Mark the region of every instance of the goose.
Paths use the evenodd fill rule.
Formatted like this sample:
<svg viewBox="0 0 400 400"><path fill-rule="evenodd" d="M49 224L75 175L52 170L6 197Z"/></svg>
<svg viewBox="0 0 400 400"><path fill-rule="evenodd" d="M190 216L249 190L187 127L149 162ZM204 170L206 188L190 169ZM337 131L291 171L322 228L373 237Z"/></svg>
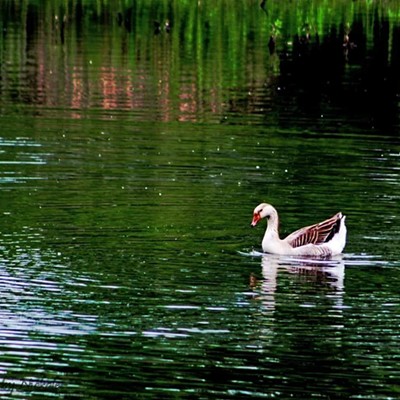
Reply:
<svg viewBox="0 0 400 400"><path fill-rule="evenodd" d="M345 216L340 212L325 220L319 223L298 229L282 240L279 236L279 219L277 210L271 205L267 203L260 203L254 210L251 226L255 227L261 219L267 218L268 222L267 227L262 242L263 252L282 255L328 257L340 254L345 247L347 230L345 224Z"/></svg>

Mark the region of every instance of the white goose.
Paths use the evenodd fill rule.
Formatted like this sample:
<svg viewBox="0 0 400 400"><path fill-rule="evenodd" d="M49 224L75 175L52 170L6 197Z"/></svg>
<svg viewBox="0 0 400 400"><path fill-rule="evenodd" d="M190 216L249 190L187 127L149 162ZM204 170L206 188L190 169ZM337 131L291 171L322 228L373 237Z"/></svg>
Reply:
<svg viewBox="0 0 400 400"><path fill-rule="evenodd" d="M279 219L277 211L272 205L266 203L262 203L254 209L253 218L251 225L256 226L259 221L264 218L268 218L268 223L262 243L263 251L274 254L285 255L314 256L333 256L341 253L345 246L347 230L345 224L345 216L340 212L326 220L316 224L302 228L290 234L284 239L280 239L279 234Z"/></svg>

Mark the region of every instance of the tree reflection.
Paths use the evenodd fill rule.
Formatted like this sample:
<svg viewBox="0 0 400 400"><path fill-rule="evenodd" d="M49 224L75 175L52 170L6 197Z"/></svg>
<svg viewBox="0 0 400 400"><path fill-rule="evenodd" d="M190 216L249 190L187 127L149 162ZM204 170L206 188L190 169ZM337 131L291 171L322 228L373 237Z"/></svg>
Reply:
<svg viewBox="0 0 400 400"><path fill-rule="evenodd" d="M129 7L113 2L100 5L93 1L44 2L39 3L26 0L18 4L9 0L0 4L2 35L0 99L6 105L20 104L43 108L61 108L76 117L89 109L132 111L135 119L148 119L149 115L159 120L170 121L222 121L235 124L237 118L257 123L281 125L300 123L305 114L318 125L327 117L340 114L360 125L389 127L398 124L397 93L399 89L398 70L400 49L398 17L400 6L392 1L383 9L377 4L372 7L363 2L354 3L341 1L329 6L320 4L317 0L298 5L271 3L262 6L243 0L232 5L227 2L198 2L195 7L191 2L139 1ZM318 6L319 12L317 16L311 11Z"/></svg>

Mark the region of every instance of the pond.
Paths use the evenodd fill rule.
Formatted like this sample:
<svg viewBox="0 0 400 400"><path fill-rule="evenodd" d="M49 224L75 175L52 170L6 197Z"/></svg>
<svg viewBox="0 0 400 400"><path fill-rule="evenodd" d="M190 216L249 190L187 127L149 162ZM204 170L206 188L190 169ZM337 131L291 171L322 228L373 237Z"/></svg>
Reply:
<svg viewBox="0 0 400 400"><path fill-rule="evenodd" d="M135 1L131 7L120 2L72 1L37 2L26 0L1 2L0 75L0 293L0 394L15 398L199 398L394 399L400 396L400 269L399 244L400 157L399 124L400 6L394 1L381 8L378 3L303 1L285 4L247 0L231 1ZM325 260L273 256L260 252L265 225L250 227L254 207L265 200L279 209L282 235L342 212L347 216L348 240L343 255Z"/></svg>

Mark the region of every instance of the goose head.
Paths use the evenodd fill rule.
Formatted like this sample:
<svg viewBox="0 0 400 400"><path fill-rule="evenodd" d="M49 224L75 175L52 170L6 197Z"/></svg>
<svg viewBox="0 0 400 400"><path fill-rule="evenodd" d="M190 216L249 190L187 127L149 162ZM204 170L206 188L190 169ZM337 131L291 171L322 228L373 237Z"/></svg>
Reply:
<svg viewBox="0 0 400 400"><path fill-rule="evenodd" d="M254 209L252 223L251 221L251 226L256 226L259 221L264 218L270 218L271 216L276 214L276 212L275 208L271 205L267 203L261 203Z"/></svg>

